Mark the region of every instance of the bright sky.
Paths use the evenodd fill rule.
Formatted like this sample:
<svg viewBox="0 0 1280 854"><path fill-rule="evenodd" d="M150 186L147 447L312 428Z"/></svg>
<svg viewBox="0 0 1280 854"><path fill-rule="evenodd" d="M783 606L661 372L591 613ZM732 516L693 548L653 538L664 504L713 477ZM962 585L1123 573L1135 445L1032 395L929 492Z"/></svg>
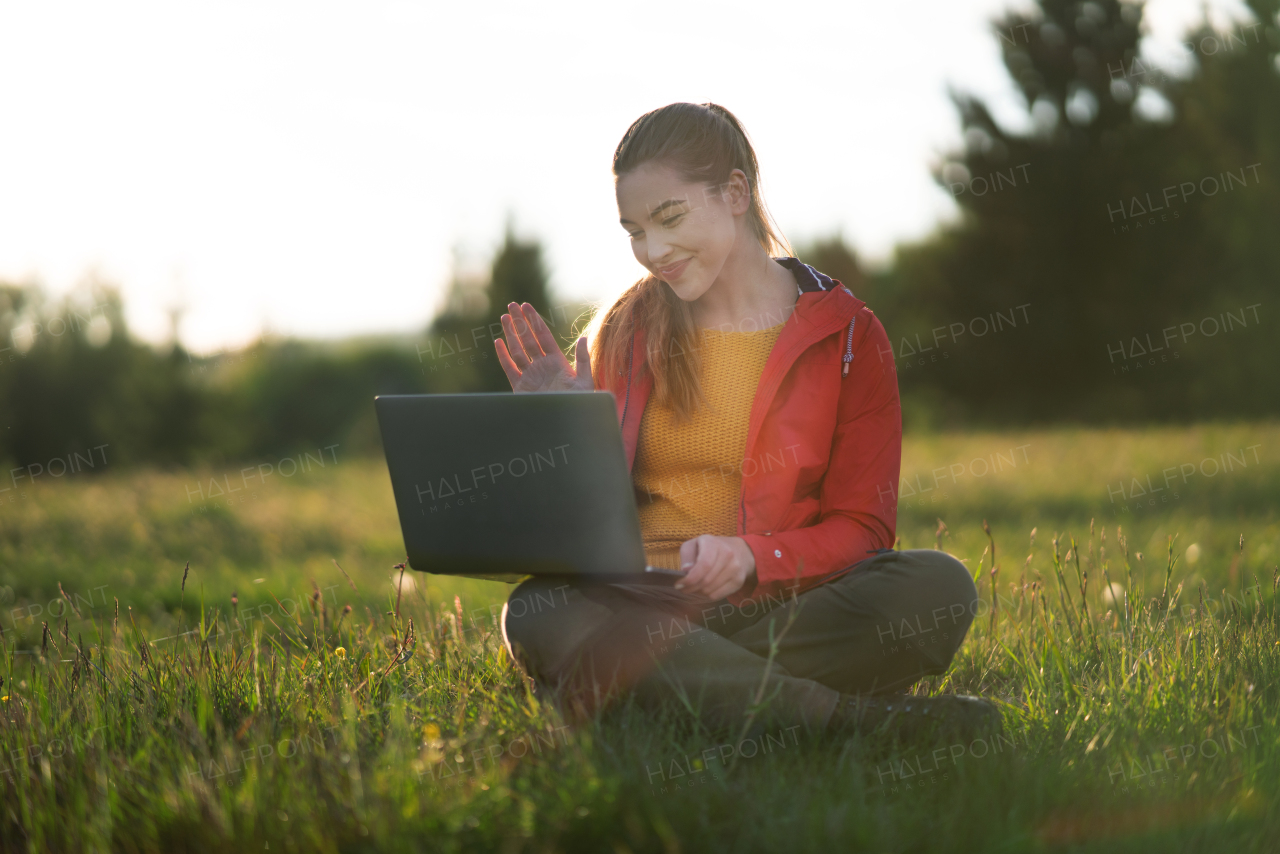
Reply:
<svg viewBox="0 0 1280 854"><path fill-rule="evenodd" d="M714 4L700 0L614 4L360 2L44 2L0 5L0 281L40 281L55 294L65 292L92 271L122 287L132 330L150 341L166 337L168 307L184 304L183 341L198 352L247 343L263 329L312 337L419 330L441 302L457 245L475 259L496 248L509 211L520 234L543 240L556 294L566 299L609 299L641 273L618 221L609 168L613 149L632 120L673 101L717 101L737 113L756 143L767 203L792 243L838 231L871 261L885 258L896 241L921 236L955 211L948 195L933 184L928 166L960 140L947 85L981 94L1011 126L1019 111L987 21L1019 0L944 0ZM1198 15L1200 0L1152 0L1146 16L1158 52ZM1210 3L1221 20L1248 18L1239 0Z"/></svg>

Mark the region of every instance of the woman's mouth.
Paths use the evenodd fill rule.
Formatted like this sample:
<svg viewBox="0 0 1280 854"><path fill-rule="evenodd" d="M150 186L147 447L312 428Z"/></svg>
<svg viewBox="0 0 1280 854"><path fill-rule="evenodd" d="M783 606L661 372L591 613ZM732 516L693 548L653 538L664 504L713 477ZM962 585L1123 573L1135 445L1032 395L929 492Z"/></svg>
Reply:
<svg viewBox="0 0 1280 854"><path fill-rule="evenodd" d="M677 278L683 273L692 258L687 258L682 261L666 267L657 268L662 279L669 281Z"/></svg>

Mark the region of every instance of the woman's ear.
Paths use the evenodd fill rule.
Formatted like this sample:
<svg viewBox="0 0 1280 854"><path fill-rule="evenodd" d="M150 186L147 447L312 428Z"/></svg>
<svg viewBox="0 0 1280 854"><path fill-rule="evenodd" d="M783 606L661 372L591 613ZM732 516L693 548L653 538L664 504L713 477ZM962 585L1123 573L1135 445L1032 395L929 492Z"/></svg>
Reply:
<svg viewBox="0 0 1280 854"><path fill-rule="evenodd" d="M751 200L751 189L750 184L744 171L740 169L733 169L724 185L725 199L734 215L741 215L747 213L750 208Z"/></svg>

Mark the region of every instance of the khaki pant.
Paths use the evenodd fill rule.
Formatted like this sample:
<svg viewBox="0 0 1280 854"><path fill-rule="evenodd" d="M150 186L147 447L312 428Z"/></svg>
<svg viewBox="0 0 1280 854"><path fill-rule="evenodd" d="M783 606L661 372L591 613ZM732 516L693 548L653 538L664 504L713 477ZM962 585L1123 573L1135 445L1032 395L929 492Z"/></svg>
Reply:
<svg viewBox="0 0 1280 854"><path fill-rule="evenodd" d="M766 702L756 721L824 727L842 693L876 694L905 690L924 676L945 673L980 606L970 572L952 556L936 550L889 551L857 563L848 573L797 596L792 591L736 607L726 600L706 603L665 585L586 583L565 579L532 579L515 588L502 613L502 631L509 653L540 690L551 690L571 716L590 714L621 693L631 691L646 708L679 703L712 727L739 725L758 698ZM772 638L777 639L774 659L768 662Z"/></svg>

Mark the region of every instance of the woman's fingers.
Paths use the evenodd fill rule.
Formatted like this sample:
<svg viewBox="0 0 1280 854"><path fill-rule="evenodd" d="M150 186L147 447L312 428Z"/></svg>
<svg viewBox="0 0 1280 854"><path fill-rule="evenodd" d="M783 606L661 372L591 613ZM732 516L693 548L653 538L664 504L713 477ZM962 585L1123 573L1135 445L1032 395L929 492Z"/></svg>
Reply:
<svg viewBox="0 0 1280 854"><path fill-rule="evenodd" d="M676 587L692 594L706 596L723 584L720 578L727 557L716 548L715 538L707 534L686 542L681 550L682 566L692 563L685 578L678 582Z"/></svg>
<svg viewBox="0 0 1280 854"><path fill-rule="evenodd" d="M688 574L681 582L676 585L677 589L681 589L685 592L695 596L705 596L707 592L706 587L707 580L705 568L700 567L695 570L690 570Z"/></svg>
<svg viewBox="0 0 1280 854"><path fill-rule="evenodd" d="M496 341L500 363L514 390L523 377L526 384L537 383L549 388L594 389L594 381L591 371L589 349L584 335L578 339L575 357L576 364L571 366L545 321L531 304L512 302L508 304L509 312L500 316L506 342ZM524 377L537 362L534 374Z"/></svg>
<svg viewBox="0 0 1280 854"><path fill-rule="evenodd" d="M555 364L554 372L566 376L568 382L577 387L582 387L583 381L569 362L556 340L554 334L536 309L530 303L518 304L513 302L508 304L509 314L503 315L502 324L508 336L508 348L511 352L516 365L523 372L530 364L544 358L552 360ZM580 360L587 366L585 379L588 385L592 383L588 357Z"/></svg>
<svg viewBox="0 0 1280 854"><path fill-rule="evenodd" d="M731 580L719 571L712 571L698 586L696 593L711 601L715 601L727 595L725 591L728 587L728 592L732 592Z"/></svg>
<svg viewBox="0 0 1280 854"><path fill-rule="evenodd" d="M526 352L522 341L516 329L514 316L505 313L500 319L506 338L505 346L514 364L521 373L529 365L532 360Z"/></svg>
<svg viewBox="0 0 1280 854"><path fill-rule="evenodd" d="M674 584L676 590L686 590L693 592L701 581L703 574L703 568L698 561L701 543L700 538L693 538L682 543L680 550L681 569L686 572L685 576Z"/></svg>
<svg viewBox="0 0 1280 854"><path fill-rule="evenodd" d="M712 535L702 535L682 544L680 554L682 567L688 574L674 586L687 593L714 601L724 598L741 589L745 578L744 567L738 560L731 539Z"/></svg>
<svg viewBox="0 0 1280 854"><path fill-rule="evenodd" d="M544 320L534 307L527 303L520 307L531 327L531 331L543 353L548 354L558 354L562 355L561 350L553 334Z"/></svg>
<svg viewBox="0 0 1280 854"><path fill-rule="evenodd" d="M589 349L586 336L579 337L577 343L575 367L580 387L587 389L594 389L594 382L591 365Z"/></svg>
<svg viewBox="0 0 1280 854"><path fill-rule="evenodd" d="M732 583L731 554L726 549L717 553L717 559L704 584L705 595L711 600L718 600L733 590Z"/></svg>
<svg viewBox="0 0 1280 854"><path fill-rule="evenodd" d="M712 601L717 601L725 598L735 592L738 588L731 580L727 580L709 592L706 596Z"/></svg>
<svg viewBox="0 0 1280 854"><path fill-rule="evenodd" d="M495 343L498 360L514 391L521 377L522 373L513 360L508 350L505 342L499 337Z"/></svg>
<svg viewBox="0 0 1280 854"><path fill-rule="evenodd" d="M541 324L545 327L535 309L527 303L523 306L513 302L509 304L513 323L520 341L531 362L536 360L547 353L540 340L540 336L534 328L535 324ZM552 337L552 350L555 350L554 341Z"/></svg>

